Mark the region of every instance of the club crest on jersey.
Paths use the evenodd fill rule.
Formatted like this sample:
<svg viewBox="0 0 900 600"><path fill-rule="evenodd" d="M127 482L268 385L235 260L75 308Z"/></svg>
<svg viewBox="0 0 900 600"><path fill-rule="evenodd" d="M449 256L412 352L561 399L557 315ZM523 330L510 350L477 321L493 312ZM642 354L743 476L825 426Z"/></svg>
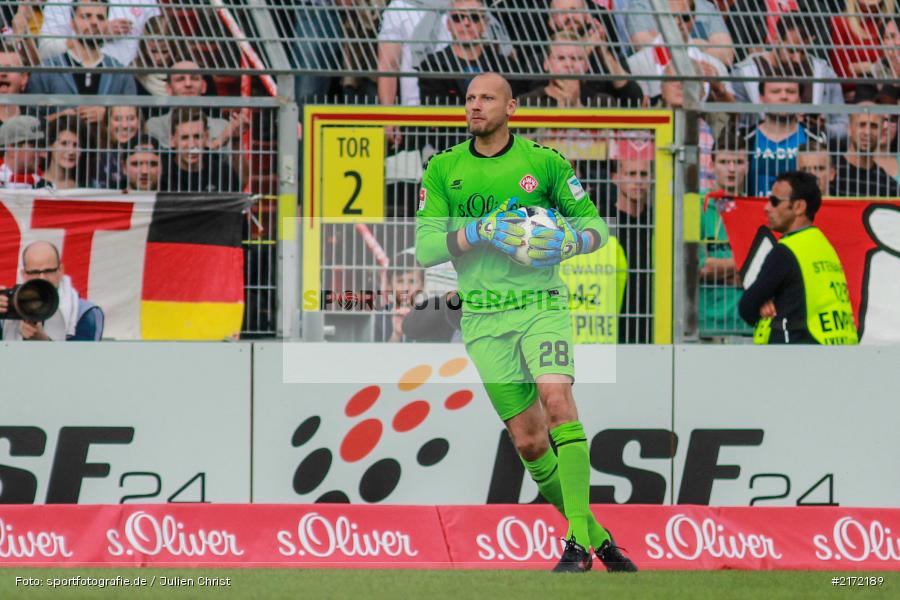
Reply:
<svg viewBox="0 0 900 600"><path fill-rule="evenodd" d="M420 190L419 196L418 211L424 210L426 203L427 191L423 186Z"/></svg>
<svg viewBox="0 0 900 600"><path fill-rule="evenodd" d="M527 193L533 192L539 185L537 180L532 174L528 174L521 179L519 183L520 187Z"/></svg>

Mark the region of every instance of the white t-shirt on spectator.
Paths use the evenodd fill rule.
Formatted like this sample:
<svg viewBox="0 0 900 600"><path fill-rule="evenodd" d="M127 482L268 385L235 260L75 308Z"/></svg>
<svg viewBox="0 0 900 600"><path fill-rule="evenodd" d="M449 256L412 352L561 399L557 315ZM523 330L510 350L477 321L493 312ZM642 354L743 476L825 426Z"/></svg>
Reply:
<svg viewBox="0 0 900 600"><path fill-rule="evenodd" d="M667 64L671 59L671 55L661 36L657 36L650 46L646 47L627 58L629 72L634 75L653 76L663 75ZM695 61L707 63L713 66L718 76L725 76L729 73L727 67L717 58L704 52L696 46L689 46L688 51L688 56ZM653 98L661 93L661 80L641 80L637 81L646 97ZM733 94L734 90L730 82L725 82L726 90Z"/></svg>
<svg viewBox="0 0 900 600"><path fill-rule="evenodd" d="M691 37L708 40L711 35L719 33L729 34L725 21L717 7L711 2L707 0L695 0L694 17L694 25ZM620 6L616 3L617 12L625 15L626 27L629 39L639 32L652 31L659 31L651 0L628 0L627 5L622 12L619 12ZM759 18L764 21L765 14Z"/></svg>
<svg viewBox="0 0 900 600"><path fill-rule="evenodd" d="M393 0L383 13L381 20L381 28L378 35L378 42L402 43L401 59L399 70L403 72L413 71L423 57L429 53L437 51L445 47L451 38L448 30L443 23L442 12L431 10L424 10L424 8L446 8L447 2L435 1ZM418 81L417 77L401 77L399 87L400 105L420 105Z"/></svg>
<svg viewBox="0 0 900 600"><path fill-rule="evenodd" d="M108 20L128 19L134 25L130 34L124 38L113 39L105 43L102 48L103 53L115 59L124 66L130 65L137 54L139 46L139 38L148 19L161 14L156 0L128 0L128 6L109 6ZM55 0L43 7L43 20L38 47L40 58L44 60L63 53L67 50L67 38L51 38L46 36L70 36L74 34L71 24L72 0Z"/></svg>

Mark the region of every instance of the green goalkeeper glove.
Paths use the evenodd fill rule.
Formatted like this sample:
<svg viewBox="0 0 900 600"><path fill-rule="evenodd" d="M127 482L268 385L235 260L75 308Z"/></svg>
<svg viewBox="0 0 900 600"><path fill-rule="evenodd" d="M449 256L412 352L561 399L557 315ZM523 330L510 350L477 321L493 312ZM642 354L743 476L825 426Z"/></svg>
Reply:
<svg viewBox="0 0 900 600"><path fill-rule="evenodd" d="M548 214L555 219L558 228L535 227L532 231L532 235L528 242L529 247L528 255L532 260L532 266L540 268L553 266L578 254L591 250L592 238L586 231L578 232L558 210L549 209Z"/></svg>
<svg viewBox="0 0 900 600"><path fill-rule="evenodd" d="M496 248L509 255L515 254L516 249L524 245L525 230L522 225L524 218L521 214L511 210L518 199L514 197L501 204L490 213L482 218L467 225L465 229L466 240L472 247L484 243L490 243Z"/></svg>

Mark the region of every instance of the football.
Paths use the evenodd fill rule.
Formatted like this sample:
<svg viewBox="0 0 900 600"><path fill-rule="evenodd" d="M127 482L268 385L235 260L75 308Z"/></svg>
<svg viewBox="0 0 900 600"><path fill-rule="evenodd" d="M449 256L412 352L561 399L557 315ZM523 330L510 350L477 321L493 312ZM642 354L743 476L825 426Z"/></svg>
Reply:
<svg viewBox="0 0 900 600"><path fill-rule="evenodd" d="M525 230L525 234L524 239L526 243L517 249L514 255L510 255L513 261L526 266L531 266L533 260L528 256L529 242L534 227L544 227L554 229L558 228L555 220L548 212L545 208L538 206L526 206L513 211L520 214L525 219L522 225Z"/></svg>

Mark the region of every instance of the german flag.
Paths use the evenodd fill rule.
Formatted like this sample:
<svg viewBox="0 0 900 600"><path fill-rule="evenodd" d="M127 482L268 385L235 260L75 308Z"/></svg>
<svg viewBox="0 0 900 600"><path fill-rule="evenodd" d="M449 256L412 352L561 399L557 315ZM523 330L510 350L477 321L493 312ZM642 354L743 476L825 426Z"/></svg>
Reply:
<svg viewBox="0 0 900 600"><path fill-rule="evenodd" d="M243 293L244 262L241 241L243 218L242 213L249 203L247 195L158 194L146 244L141 305L141 333L144 340L223 340L240 334L244 310Z"/></svg>

